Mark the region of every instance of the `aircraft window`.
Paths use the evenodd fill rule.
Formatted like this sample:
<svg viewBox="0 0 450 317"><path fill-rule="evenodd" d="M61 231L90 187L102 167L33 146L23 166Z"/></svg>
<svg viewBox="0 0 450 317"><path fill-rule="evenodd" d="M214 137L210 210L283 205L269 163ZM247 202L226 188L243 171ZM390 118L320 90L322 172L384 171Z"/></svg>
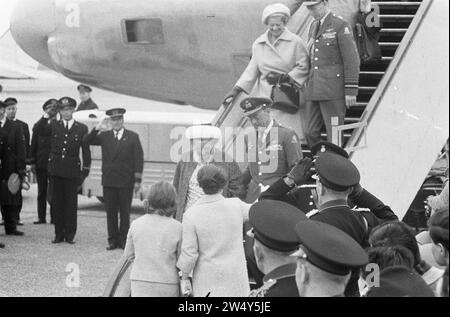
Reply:
<svg viewBox="0 0 450 317"><path fill-rule="evenodd" d="M124 24L125 25L126 39L127 43L148 44L163 44L165 43L164 39L163 28L161 19L138 19L134 20L126 20Z"/></svg>

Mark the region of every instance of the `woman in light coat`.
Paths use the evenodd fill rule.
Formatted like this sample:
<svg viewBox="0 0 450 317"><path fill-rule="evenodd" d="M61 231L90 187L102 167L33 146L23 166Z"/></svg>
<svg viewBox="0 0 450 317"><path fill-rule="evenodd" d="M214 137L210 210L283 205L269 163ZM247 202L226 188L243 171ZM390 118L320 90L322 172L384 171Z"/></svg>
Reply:
<svg viewBox="0 0 450 317"><path fill-rule="evenodd" d="M133 222L129 230L124 256L129 257L135 256L135 258L131 271L131 297L179 297L179 277L176 263L178 255L178 251L181 245L182 231L182 227L181 223L172 218L176 210L176 192L173 186L166 182L160 182L153 185L150 189L144 203L146 214Z"/></svg>
<svg viewBox="0 0 450 317"><path fill-rule="evenodd" d="M182 284L183 294L192 291L193 297L244 297L249 295L249 283L243 244L243 224L248 218L249 205L236 198L224 198L221 193L227 182L225 171L219 167L212 165L208 165L201 168L198 174L198 183L206 194L185 212L183 220L183 239L181 253L177 265L182 273ZM189 277L192 273L192 289L189 281Z"/></svg>
<svg viewBox="0 0 450 317"><path fill-rule="evenodd" d="M286 83L290 82L300 88L304 86L309 74L310 62L306 46L303 40L298 36L289 31L286 27L288 21L290 17L290 10L287 6L278 3L267 6L264 10L262 16L262 21L269 29L256 40L252 47L252 57L250 62L231 92L225 97L224 104L229 105L242 91L254 97L262 97L271 98L272 88L277 82ZM300 114L295 115L291 115L281 110L273 109L272 114L277 121L295 130L299 136L303 135L301 127Z"/></svg>

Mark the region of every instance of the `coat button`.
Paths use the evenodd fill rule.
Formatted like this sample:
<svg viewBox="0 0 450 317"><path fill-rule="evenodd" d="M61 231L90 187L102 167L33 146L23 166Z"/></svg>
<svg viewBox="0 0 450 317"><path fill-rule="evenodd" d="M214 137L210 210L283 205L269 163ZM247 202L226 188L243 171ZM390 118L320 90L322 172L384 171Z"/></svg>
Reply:
<svg viewBox="0 0 450 317"><path fill-rule="evenodd" d="M317 66L313 68L316 70L318 70L320 68Z"/></svg>
<svg viewBox="0 0 450 317"><path fill-rule="evenodd" d="M261 165L263 163L259 162L258 161L258 165Z"/></svg>
<svg viewBox="0 0 450 317"><path fill-rule="evenodd" d="M65 136L66 137L68 137L67 133Z"/></svg>
<svg viewBox="0 0 450 317"><path fill-rule="evenodd" d="M315 61L318 61L319 58L317 57L316 56Z"/></svg>
<svg viewBox="0 0 450 317"><path fill-rule="evenodd" d="M257 175L262 176L263 174L261 172Z"/></svg>
<svg viewBox="0 0 450 317"><path fill-rule="evenodd" d="M316 52L320 51L318 50L320 49L315 49Z"/></svg>
<svg viewBox="0 0 450 317"><path fill-rule="evenodd" d="M319 40L314 41L317 43L319 43Z"/></svg>
<svg viewBox="0 0 450 317"><path fill-rule="evenodd" d="M340 74L337 74L337 77L340 77Z"/></svg>

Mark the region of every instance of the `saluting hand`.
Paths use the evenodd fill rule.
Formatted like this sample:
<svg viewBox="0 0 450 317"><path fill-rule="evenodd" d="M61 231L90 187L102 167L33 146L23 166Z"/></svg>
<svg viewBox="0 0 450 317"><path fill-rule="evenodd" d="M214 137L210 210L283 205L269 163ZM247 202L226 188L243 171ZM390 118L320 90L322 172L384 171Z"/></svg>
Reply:
<svg viewBox="0 0 450 317"><path fill-rule="evenodd" d="M95 128L98 131L103 132L101 131L106 131L108 129L109 117L107 116L103 116L100 121Z"/></svg>
<svg viewBox="0 0 450 317"><path fill-rule="evenodd" d="M357 99L356 96L352 95L346 95L345 98L346 103L346 107L349 108L356 105L356 104Z"/></svg>

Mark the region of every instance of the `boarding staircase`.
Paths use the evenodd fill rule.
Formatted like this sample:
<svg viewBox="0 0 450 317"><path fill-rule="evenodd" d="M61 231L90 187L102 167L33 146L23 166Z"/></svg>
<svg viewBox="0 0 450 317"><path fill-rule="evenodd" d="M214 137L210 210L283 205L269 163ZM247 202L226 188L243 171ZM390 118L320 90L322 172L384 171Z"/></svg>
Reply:
<svg viewBox="0 0 450 317"><path fill-rule="evenodd" d="M374 172L374 169L363 164L377 151L377 146L381 149L381 145L365 144L365 138L367 138L367 129L370 125L373 118L380 118L379 107L386 112L390 104L380 104L384 96L398 88L392 82L395 78L399 77L397 73L406 56L411 53L417 37L423 36L424 24L428 34L434 25L430 25L433 16L440 17L444 14L439 12L441 7L448 7L448 3L441 0L414 1L372 1L373 9L378 10L382 29L379 43L382 50L382 60L366 63L361 65L359 92L356 105L347 111L344 126L338 127L342 130L344 143L348 151L366 148L366 151L356 151L352 156L352 160L357 162L358 167ZM219 127L232 126L245 129L249 124L239 108L240 101L247 96L240 95L230 107L220 109L213 123ZM305 39L312 19L308 16L306 8L301 7L291 19L289 29ZM392 156L402 146L398 144L401 140L393 138L392 147L397 145L397 149L389 149L390 139L382 140L387 145L382 150L390 151ZM401 196L405 194L411 203L416 192L420 187L420 183L414 190L404 191ZM410 205L398 204L393 207L403 209L397 214L402 218ZM441 149L447 137L449 132L445 132L446 138L439 135L437 143L441 142ZM421 183L432 164L421 162L422 169L428 166ZM430 145L426 150L435 151L436 157L440 149ZM308 148L303 145L304 156L311 156ZM434 54L428 50L439 50L438 45L433 48L427 48L431 59ZM380 196L388 202L394 198L390 195ZM417 64L417 76L421 76L420 68L425 66ZM380 185L378 181L377 188L367 188L378 193ZM389 127L391 134L396 133L395 127ZM229 140L226 146L232 147L233 140ZM369 172L362 171L362 173L376 178ZM378 162L378 165L388 164L390 162ZM408 95L408 91L401 90L403 95ZM443 95L444 99L448 99L448 93ZM327 137L324 129L322 136ZM410 93L417 94L417 90ZM390 138L389 134L383 138ZM448 121L444 125L448 126ZM420 127L423 131L425 127Z"/></svg>

